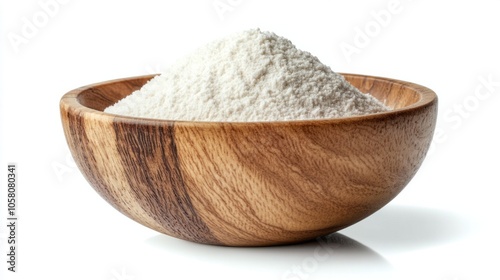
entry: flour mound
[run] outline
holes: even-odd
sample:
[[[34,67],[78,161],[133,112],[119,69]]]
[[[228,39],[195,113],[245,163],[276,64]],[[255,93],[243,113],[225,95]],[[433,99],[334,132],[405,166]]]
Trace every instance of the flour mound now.
[[[137,117],[173,120],[194,121],[226,121],[237,122],[298,120],[336,118],[388,111],[387,107],[370,95],[362,93],[346,81],[341,75],[334,72],[310,53],[297,49],[289,40],[272,33],[253,29],[236,34],[208,44],[173,65],[165,72],[153,78],[140,89],[104,110],[108,113]]]

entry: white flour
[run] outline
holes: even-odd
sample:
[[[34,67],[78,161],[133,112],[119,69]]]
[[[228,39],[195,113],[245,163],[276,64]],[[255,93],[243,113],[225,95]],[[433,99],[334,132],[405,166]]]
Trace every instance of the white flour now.
[[[235,34],[209,44],[173,65],[169,70],[152,79],[139,90],[106,109],[105,112],[122,115],[159,119],[197,121],[233,121],[237,122],[297,120],[311,119],[334,118],[380,112],[389,110],[383,104],[371,96],[360,92],[351,85],[340,75],[334,72],[310,53],[299,50],[288,40],[275,34],[254,29]]]

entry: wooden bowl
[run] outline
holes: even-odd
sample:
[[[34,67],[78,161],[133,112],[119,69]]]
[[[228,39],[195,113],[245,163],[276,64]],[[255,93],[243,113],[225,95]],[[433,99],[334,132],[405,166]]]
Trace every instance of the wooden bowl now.
[[[261,246],[300,242],[337,231],[361,220],[381,208],[397,195],[416,173],[426,154],[434,131],[437,114],[437,96],[428,88],[412,83],[386,78],[348,74],[343,74],[349,82],[364,92],[368,92],[394,109],[389,112],[345,118],[303,121],[261,122],[189,122],[127,117],[104,113],[103,109],[139,88],[154,75],[121,79],[85,86],[71,91],[63,96],[60,103],[61,117],[68,145],[79,168],[88,181],[105,200],[128,217],[154,230],[174,237],[201,243],[235,246]]]

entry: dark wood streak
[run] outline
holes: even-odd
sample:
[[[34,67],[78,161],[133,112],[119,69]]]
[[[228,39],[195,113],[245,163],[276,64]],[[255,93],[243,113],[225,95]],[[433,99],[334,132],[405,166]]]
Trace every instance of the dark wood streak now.
[[[198,215],[187,192],[179,165],[174,135],[174,123],[166,127],[159,126],[146,128],[136,123],[125,124],[121,123],[114,123],[115,136],[118,143],[117,147],[126,170],[126,177],[136,198],[150,216],[163,226],[166,233],[188,240],[201,240],[205,243],[216,244],[221,243],[211,234],[210,230]],[[161,162],[153,161],[157,157],[161,157]]]

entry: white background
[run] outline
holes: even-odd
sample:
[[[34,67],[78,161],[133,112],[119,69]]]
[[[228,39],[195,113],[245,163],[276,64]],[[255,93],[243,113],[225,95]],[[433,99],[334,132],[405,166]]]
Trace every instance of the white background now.
[[[44,0],[2,1],[0,5],[1,179],[1,279],[104,279],[108,280],[149,279],[350,279],[372,278],[389,279],[500,279],[498,256],[500,248],[499,164],[500,52],[500,5],[498,1],[412,1],[408,0],[344,1],[259,1],[237,0],[171,1],[123,1]],[[289,39],[301,49],[311,52],[335,71],[384,76],[418,83],[433,89],[439,96],[439,117],[432,149],[418,173],[403,192],[379,212],[334,236],[337,241],[326,249],[315,241],[299,245],[264,248],[231,248],[200,245],[163,236],[128,219],[104,202],[87,183],[72,162],[61,127],[58,103],[64,93],[79,86],[115,78],[156,73],[194,49],[212,40],[231,33],[255,27],[274,32]],[[18,273],[7,272],[6,258],[6,166],[10,161],[18,164]]]

